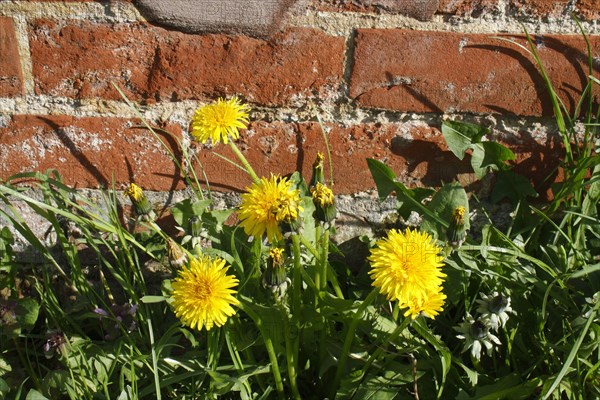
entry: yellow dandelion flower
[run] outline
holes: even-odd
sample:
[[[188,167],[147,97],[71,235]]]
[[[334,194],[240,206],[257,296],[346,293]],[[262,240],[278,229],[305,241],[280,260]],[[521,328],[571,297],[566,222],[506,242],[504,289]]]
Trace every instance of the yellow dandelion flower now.
[[[464,219],[465,213],[466,212],[465,207],[461,206],[455,208],[452,215],[452,223],[456,224],[456,225],[464,223]]]
[[[311,191],[312,196],[315,204],[321,207],[326,207],[332,205],[334,202],[334,196],[332,190],[326,186],[319,182],[317,182],[315,186]]]
[[[397,230],[391,230],[387,237],[378,241],[369,258],[372,268],[369,273],[374,280],[372,284],[389,300],[398,300],[402,304],[427,299],[428,294],[438,292],[446,275],[441,270],[442,264],[439,255],[443,249],[437,246],[429,234],[408,229],[403,233]]]
[[[406,303],[398,305],[401,308],[409,307],[404,314],[405,318],[410,315],[413,320],[421,314],[433,319],[443,310],[444,300],[446,299],[446,295],[441,292],[441,287],[439,290],[433,293],[428,294],[426,297],[418,298],[413,298]]]
[[[129,187],[126,189],[124,193],[129,197],[133,204],[134,203],[139,203],[144,197],[143,191],[142,190],[139,186],[134,183],[130,183]]]
[[[230,136],[234,140],[239,138],[239,129],[245,129],[249,121],[248,114],[250,107],[246,104],[241,104],[237,96],[227,100],[220,98],[215,102],[201,107],[197,109],[192,119],[192,125],[191,134],[198,142],[206,143],[210,138],[213,144],[220,142],[227,144]]]
[[[225,266],[225,260],[218,258],[212,259],[206,256],[198,259],[194,258],[182,269],[172,283],[172,291],[170,296],[175,313],[182,323],[193,329],[201,330],[204,326],[208,331],[215,325],[219,327],[224,325],[228,317],[234,315],[235,311],[232,306],[240,303],[234,296],[237,292],[233,288],[240,282],[234,276],[225,274],[229,268]]]
[[[284,258],[284,250],[285,249],[281,248],[274,247],[270,249],[269,254],[269,258],[271,259],[274,266],[279,266],[283,264]]]
[[[238,216],[240,220],[240,224],[248,235],[260,238],[266,233],[268,240],[272,242],[281,238],[282,235],[278,225],[283,222],[294,222],[298,217],[298,213],[303,210],[300,204],[300,191],[296,189],[292,189],[292,182],[285,178],[280,178],[271,174],[271,179],[261,178],[258,183],[253,183],[252,187],[247,189],[247,193],[243,194]]]

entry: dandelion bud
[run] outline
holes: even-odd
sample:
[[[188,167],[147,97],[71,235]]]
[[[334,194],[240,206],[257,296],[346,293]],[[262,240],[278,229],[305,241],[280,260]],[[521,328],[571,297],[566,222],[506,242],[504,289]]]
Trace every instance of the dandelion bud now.
[[[464,223],[465,213],[466,212],[465,208],[461,206],[454,209],[450,223],[450,224],[446,233],[447,239],[449,243],[454,249],[458,249],[462,245],[466,238],[466,232]]]
[[[285,268],[284,250],[281,248],[272,248],[269,252],[266,269],[263,274],[262,278],[263,286],[269,288],[278,299],[281,299],[287,291],[290,281],[287,275]]]
[[[194,216],[190,217],[188,221],[189,229],[191,236],[197,238],[201,236],[202,228],[202,222],[200,218],[198,216],[194,215]]]
[[[177,243],[172,239],[168,237],[166,245],[168,258],[171,267],[175,269],[182,267],[187,261],[187,255]]]
[[[312,177],[309,183],[309,188],[311,189],[315,187],[317,183],[325,184],[323,167],[324,155],[319,152],[313,165]]]
[[[129,198],[134,206],[136,213],[140,216],[144,216],[153,219],[153,215],[154,213],[151,206],[141,188],[134,183],[131,183],[129,187],[124,192]]]
[[[311,190],[313,201],[315,205],[315,218],[320,221],[325,222],[332,222],[335,218],[337,213],[334,196],[332,190],[328,188],[322,183],[318,182]]]

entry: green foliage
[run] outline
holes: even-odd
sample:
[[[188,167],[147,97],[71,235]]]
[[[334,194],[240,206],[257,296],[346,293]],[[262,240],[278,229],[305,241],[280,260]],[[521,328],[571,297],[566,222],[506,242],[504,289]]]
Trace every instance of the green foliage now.
[[[289,178],[300,194],[299,226],[291,226],[276,244],[249,236],[232,218],[236,209],[216,210],[209,190],[204,189],[195,173],[198,159],[178,143],[185,162],[178,160],[154,129],[142,119],[149,132],[168,150],[193,194],[169,208],[179,234],[173,235],[150,218],[123,213],[124,198],[111,188],[95,201],[65,185],[57,171],[18,174],[1,184],[0,275],[0,397],[14,399],[169,399],[226,398],[259,399],[284,398],[391,399],[411,397],[447,399],[583,399],[600,397],[600,259],[600,159],[596,149],[599,121],[593,107],[592,87],[600,82],[592,76],[572,116],[557,96],[528,34],[529,50],[547,84],[566,156],[561,165],[564,181],[555,183],[551,202],[532,204],[537,195],[528,179],[511,170],[514,152],[491,139],[490,129],[459,121],[443,121],[442,132],[450,151],[460,160],[469,157],[476,177],[493,183],[490,198],[476,198],[457,182],[448,182],[439,188],[408,188],[385,163],[371,159],[366,161],[382,201],[394,194],[399,216],[406,222],[414,211],[421,217],[420,230],[430,233],[444,251],[439,256],[446,274],[444,311],[435,318],[402,316],[404,306],[385,300],[372,286],[368,256],[374,238],[360,237],[343,244],[330,242],[334,227],[315,218],[315,207],[307,182],[297,171]],[[236,288],[237,310],[222,327],[198,331],[182,325],[172,312],[172,287],[183,261],[202,254],[224,259],[239,282]],[[510,205],[509,224],[494,224],[482,205],[489,201]],[[36,265],[19,264],[14,249],[16,241],[28,243],[41,261]],[[285,253],[276,285],[264,277],[275,261],[269,257],[273,247]],[[43,238],[23,217],[23,206],[34,212],[49,228]],[[242,153],[232,144],[233,151],[240,159],[236,165],[256,177]],[[467,233],[465,242],[451,243],[456,233]],[[483,223],[469,220],[472,213],[484,219]]]

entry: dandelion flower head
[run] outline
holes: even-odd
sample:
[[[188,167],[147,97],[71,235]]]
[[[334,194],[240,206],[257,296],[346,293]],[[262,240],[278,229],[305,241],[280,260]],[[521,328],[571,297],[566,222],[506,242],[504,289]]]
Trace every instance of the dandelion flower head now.
[[[191,259],[188,265],[182,269],[172,283],[171,299],[176,316],[186,325],[193,329],[201,330],[204,326],[208,331],[215,325],[219,327],[224,325],[228,317],[234,315],[235,311],[232,306],[240,304],[234,296],[237,292],[234,288],[239,283],[238,279],[231,275],[227,275],[228,267],[224,266],[226,261],[219,258],[212,259],[204,255],[204,257]]]
[[[322,207],[326,207],[332,205],[334,202],[334,196],[332,190],[326,186],[319,182],[317,182],[315,186],[311,191],[312,196],[315,203],[316,204]]]
[[[398,306],[401,308],[409,307],[404,314],[405,318],[410,315],[413,320],[422,314],[430,318],[435,318],[443,309],[444,302],[446,298],[446,295],[442,293],[441,288],[437,291],[429,294],[425,297],[419,298],[416,297],[411,299],[407,302]]]
[[[221,142],[227,144],[230,136],[234,140],[239,138],[239,129],[247,129],[249,105],[245,104],[241,104],[237,96],[227,100],[220,98],[215,102],[201,107],[197,109],[192,119],[192,125],[191,134],[199,143],[205,143],[210,139],[213,144]]]
[[[413,304],[421,304],[420,308],[427,304],[430,312],[436,303],[431,296],[440,292],[445,274],[441,271],[442,265],[440,255],[442,249],[437,246],[429,234],[421,233],[416,230],[407,229],[404,233],[397,230],[391,230],[387,237],[378,241],[369,258],[372,267],[369,273],[374,281],[372,285],[379,288],[380,293],[386,296],[388,300],[398,300],[400,305]]]
[[[130,183],[129,187],[126,189],[124,193],[128,196],[133,203],[138,203],[143,200],[144,195],[142,190],[139,186],[134,183]]]
[[[453,223],[457,225],[460,224],[464,223],[464,219],[465,213],[466,212],[465,207],[460,206],[456,208],[455,208],[452,215],[452,219]]]
[[[292,182],[285,178],[280,178],[272,174],[270,179],[264,178],[247,189],[247,193],[243,194],[238,216],[240,220],[240,224],[244,229],[247,234],[259,238],[266,233],[268,240],[272,242],[282,237],[279,227],[279,223],[295,221],[298,217],[298,213],[303,210],[300,204],[300,191],[292,188]]]

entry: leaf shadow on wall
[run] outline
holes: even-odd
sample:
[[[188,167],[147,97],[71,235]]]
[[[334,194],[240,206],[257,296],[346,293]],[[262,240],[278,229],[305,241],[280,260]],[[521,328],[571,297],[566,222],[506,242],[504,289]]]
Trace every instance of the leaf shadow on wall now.
[[[552,50],[561,55],[571,66],[573,71],[579,79],[580,87],[578,88],[565,81],[557,82],[557,76],[553,75],[542,58],[542,64],[554,86],[555,90],[569,112],[573,112],[579,100],[573,95],[582,93],[588,82],[587,54],[576,48],[556,38],[532,36],[533,43],[542,43],[544,47]],[[478,49],[501,53],[515,59],[528,74],[540,102],[542,115],[552,116],[554,113],[550,95],[542,74],[533,56],[523,52],[523,50],[507,45],[474,45],[466,45],[465,48]],[[494,104],[483,104],[491,110],[503,114],[514,114],[514,112]],[[525,36],[519,35],[507,37],[515,40],[519,39],[523,40]],[[597,109],[597,98],[593,107]],[[597,65],[594,70],[599,71]]]
[[[42,117],[40,119],[46,123],[54,132],[56,136],[80,164],[86,170],[97,180],[100,186],[104,187],[108,187],[109,183],[107,179],[91,160],[84,154],[67,134],[65,131],[65,127],[58,124],[51,119]]]
[[[423,185],[433,187],[438,187],[454,181],[463,181],[464,177],[473,173],[468,156],[461,161],[450,151],[442,149],[437,143],[418,139],[408,140],[398,136],[391,140],[391,149],[392,153],[405,159],[407,164],[407,171],[410,176],[420,181]],[[469,185],[473,182],[465,182]]]

